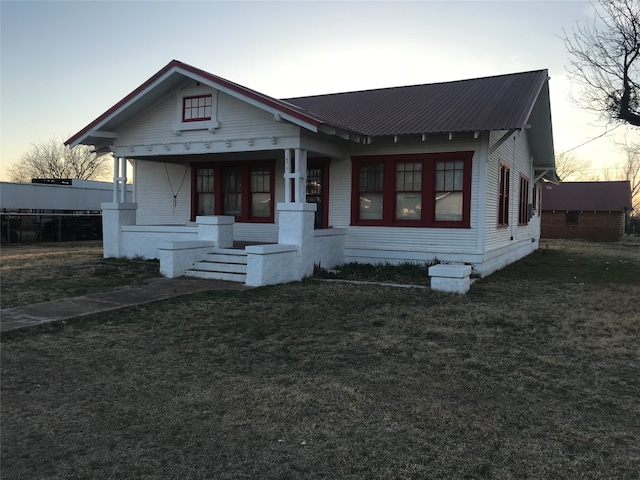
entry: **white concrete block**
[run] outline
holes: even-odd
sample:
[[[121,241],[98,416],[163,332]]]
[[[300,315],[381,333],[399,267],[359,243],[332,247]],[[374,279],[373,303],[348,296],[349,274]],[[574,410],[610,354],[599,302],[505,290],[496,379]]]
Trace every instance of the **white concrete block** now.
[[[432,290],[452,293],[456,293],[463,294],[469,291],[470,287],[470,277],[461,278],[439,277],[431,277],[431,286]]]
[[[460,278],[469,277],[472,269],[470,265],[454,264],[439,264],[429,267],[428,272],[429,276],[433,277]]]

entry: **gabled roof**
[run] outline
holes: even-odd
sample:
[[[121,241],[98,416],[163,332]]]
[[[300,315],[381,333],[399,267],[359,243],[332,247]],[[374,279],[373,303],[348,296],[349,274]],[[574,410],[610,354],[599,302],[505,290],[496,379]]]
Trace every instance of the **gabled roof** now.
[[[578,211],[622,211],[632,209],[630,181],[604,181],[602,182],[564,182],[557,185],[548,185],[543,194],[543,200],[542,204],[543,210]]]
[[[371,136],[434,133],[465,132],[518,129],[525,127],[541,89],[549,78],[546,69],[528,72],[448,82],[330,94],[286,99],[290,103],[321,118],[328,123]]]
[[[148,108],[171,92],[186,85],[189,81],[196,80],[274,113],[278,113],[288,120],[310,129],[314,130],[322,123],[311,115],[303,113],[297,108],[286,103],[179,61],[173,60],[145,82],[85,127],[66,141],[65,145],[73,146],[80,144],[102,146],[105,138],[98,134],[94,135],[95,131],[114,131],[124,122]]]
[[[80,144],[94,145],[98,148],[109,144],[113,134],[125,122],[149,108],[174,91],[195,80],[233,96],[315,133],[325,126],[364,136],[469,132],[531,128],[528,132],[536,169],[542,171],[552,171],[555,166],[552,134],[547,71],[543,70],[448,82],[294,98],[279,100],[181,62],[173,60],[140,86],[64,143],[73,146]]]

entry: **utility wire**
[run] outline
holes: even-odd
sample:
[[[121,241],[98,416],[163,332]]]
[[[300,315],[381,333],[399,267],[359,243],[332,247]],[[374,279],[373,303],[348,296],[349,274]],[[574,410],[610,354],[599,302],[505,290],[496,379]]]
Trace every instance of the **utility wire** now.
[[[613,128],[611,130],[607,130],[603,133],[580,144],[562,153],[557,155],[558,156],[563,155],[572,151],[585,145],[606,135],[607,134],[612,132],[618,128],[623,125],[622,123],[617,125]]]

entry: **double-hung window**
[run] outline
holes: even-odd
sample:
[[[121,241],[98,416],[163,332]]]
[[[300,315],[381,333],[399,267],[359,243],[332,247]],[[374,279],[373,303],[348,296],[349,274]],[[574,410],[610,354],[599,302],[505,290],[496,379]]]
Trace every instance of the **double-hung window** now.
[[[519,206],[518,224],[523,225],[528,224],[529,216],[529,179],[523,175],[521,175],[520,178]]]
[[[267,162],[248,162],[192,164],[192,212],[191,219],[195,220],[195,215],[225,215],[234,216],[238,222],[274,222],[274,161]]]
[[[509,201],[510,179],[510,171],[509,166],[505,163],[501,162],[499,172],[499,181],[498,204],[498,226],[509,226]]]
[[[352,157],[352,225],[364,225],[434,227],[453,227],[470,228],[470,210],[471,176],[473,152],[462,152]]]

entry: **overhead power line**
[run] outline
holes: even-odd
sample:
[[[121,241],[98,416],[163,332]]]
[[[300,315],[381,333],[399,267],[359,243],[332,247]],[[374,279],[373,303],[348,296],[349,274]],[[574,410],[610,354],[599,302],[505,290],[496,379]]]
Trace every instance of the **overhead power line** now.
[[[563,155],[583,146],[604,136],[607,134],[612,132],[624,124],[619,124],[610,130],[607,130],[601,134],[582,143],[570,149],[565,151],[557,155]]]

